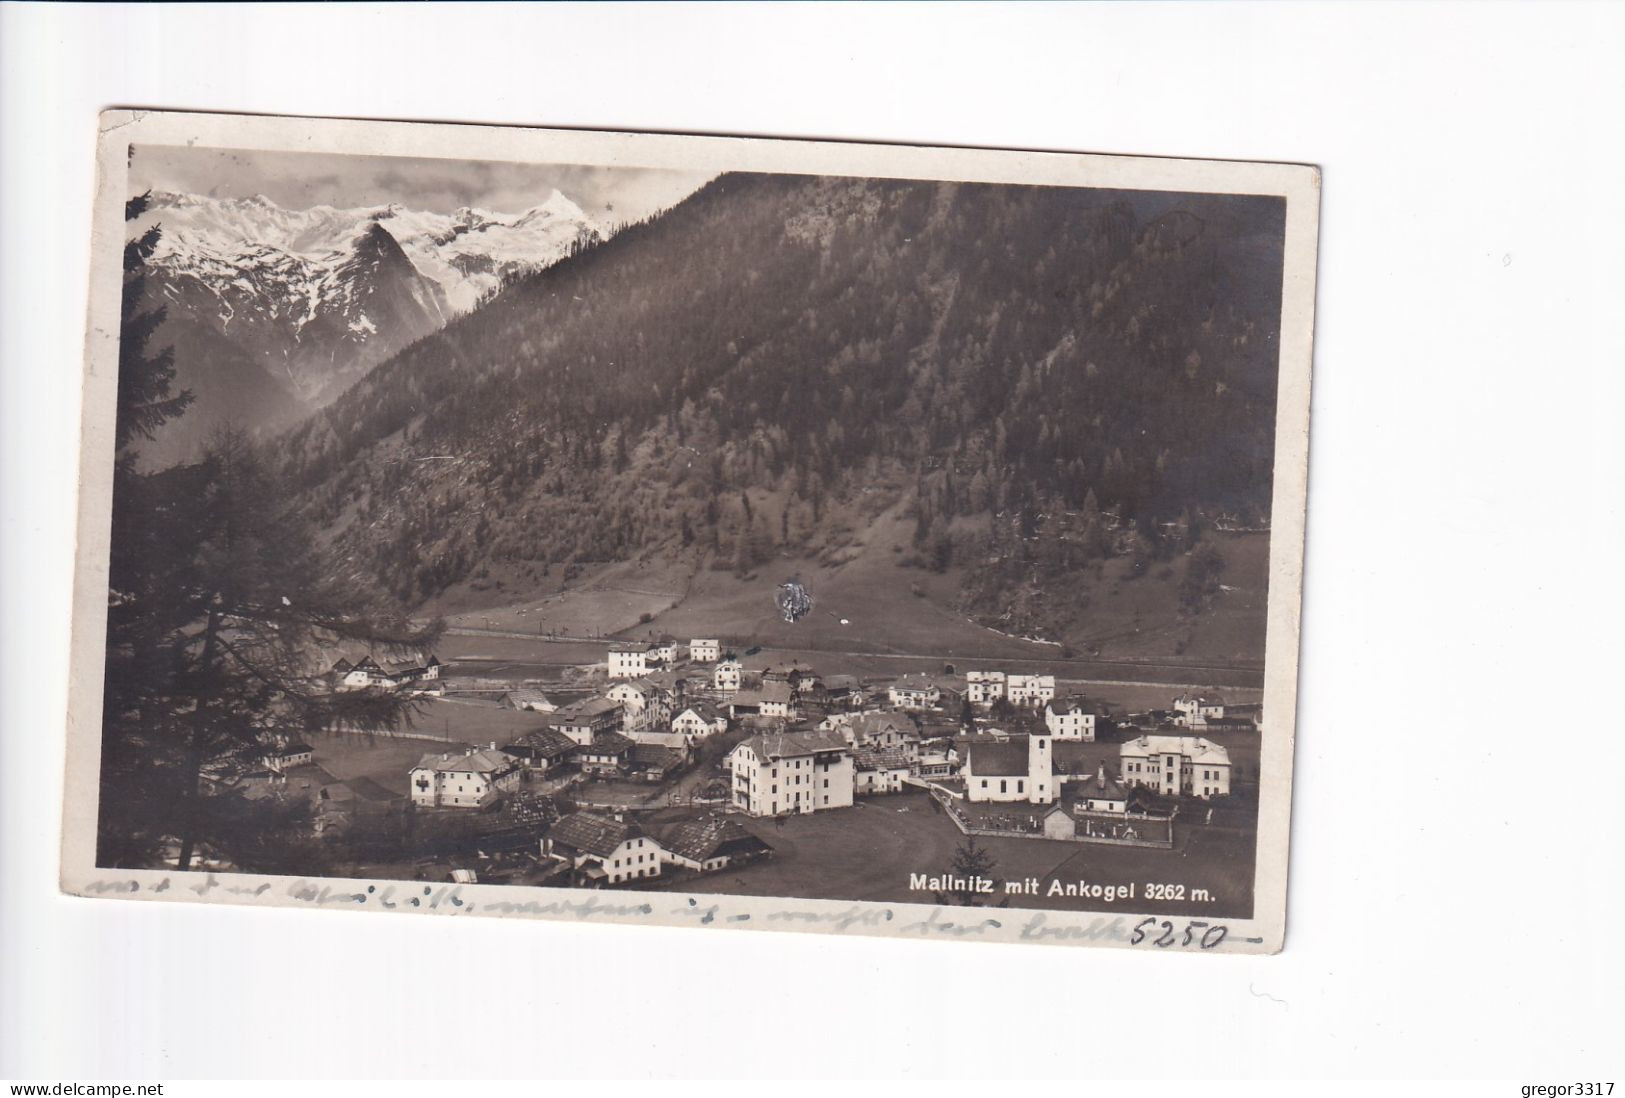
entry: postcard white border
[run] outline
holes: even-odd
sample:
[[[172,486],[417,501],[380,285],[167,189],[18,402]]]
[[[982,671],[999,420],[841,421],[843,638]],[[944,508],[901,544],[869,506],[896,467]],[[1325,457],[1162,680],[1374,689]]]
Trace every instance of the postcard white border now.
[[[502,915],[628,923],[1122,946],[1168,952],[1265,953],[1278,951],[1284,942],[1307,478],[1309,407],[1320,180],[1318,168],[1302,165],[1084,154],[313,118],[112,110],[100,116],[82,428],[61,887],[73,895],[459,915]],[[1224,921],[1225,939],[1204,951],[1199,930],[1185,938],[1190,917],[1131,912],[1068,912],[664,892],[605,892],[498,885],[449,885],[327,878],[307,880],[246,874],[100,869],[94,863],[101,725],[122,248],[130,144],[167,145],[715,171],[741,171],[1282,196],[1286,201],[1285,242],[1260,783],[1253,919]],[[1173,945],[1158,947],[1164,920],[1174,924]]]

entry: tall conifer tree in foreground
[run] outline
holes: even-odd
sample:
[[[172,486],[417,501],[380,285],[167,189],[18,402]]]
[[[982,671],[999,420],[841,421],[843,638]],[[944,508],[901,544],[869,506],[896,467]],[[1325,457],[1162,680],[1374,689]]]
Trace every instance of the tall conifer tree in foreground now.
[[[363,647],[382,656],[421,650],[438,634],[438,622],[423,630],[376,603],[360,585],[336,580],[303,517],[286,502],[279,483],[244,435],[228,431],[217,436],[200,463],[159,472],[140,472],[137,445],[189,406],[191,393],[173,391],[174,368],[169,351],[150,352],[147,344],[163,320],[162,309],[143,309],[143,266],[160,238],[156,226],[127,244],[120,358],[97,860],[103,865],[148,866],[169,858],[183,871],[204,851],[248,871],[285,868],[264,862],[266,829],[299,828],[300,814],[285,803],[248,801],[238,785],[283,741],[320,729],[379,732],[410,718],[412,700],[394,691],[332,692],[322,677],[324,654],[340,646]],[[129,221],[145,212],[143,198],[127,205]]]

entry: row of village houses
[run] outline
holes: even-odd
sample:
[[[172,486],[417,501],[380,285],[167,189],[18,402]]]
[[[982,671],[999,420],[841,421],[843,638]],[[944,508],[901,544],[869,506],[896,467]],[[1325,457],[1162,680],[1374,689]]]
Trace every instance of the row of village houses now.
[[[748,671],[715,640],[696,640],[685,647],[668,642],[614,646],[608,660],[612,684],[599,695],[558,705],[537,687],[509,691],[507,705],[544,714],[546,725],[510,744],[462,753],[427,754],[411,773],[410,799],[424,807],[485,808],[526,781],[570,767],[584,775],[660,782],[687,765],[697,744],[748,718],[774,718],[776,726],[738,744],[725,760],[732,807],[761,817],[850,806],[854,796],[925,785],[969,802],[1053,804],[1066,786],[1091,776],[1081,746],[1095,741],[1105,711],[1083,696],[1056,700],[1054,676],[970,670],[961,681],[911,673],[879,685],[843,676],[824,677],[797,661]],[[1184,694],[1141,719],[1156,730],[1121,744],[1116,776],[1094,768],[1095,801],[1126,806],[1130,788],[1207,798],[1231,792],[1231,767],[1225,747],[1189,732],[1257,727],[1257,705],[1227,705],[1222,699]],[[992,730],[967,736],[950,714],[963,701],[990,710],[1001,701],[1043,713],[1043,730],[1015,736]],[[335,681],[349,686],[350,676],[389,674],[397,685],[437,679],[441,665],[432,657],[420,667],[382,668],[369,658],[334,668]],[[814,727],[791,728],[810,710],[827,715]]]
[[[895,714],[865,713],[810,731],[758,733],[740,742],[728,756],[731,807],[759,817],[822,811],[852,806],[856,796],[920,784],[973,807],[1014,809],[1027,814],[1037,835],[1063,840],[1128,837],[1155,822],[1136,805],[1136,789],[1214,796],[1228,792],[1230,764],[1225,748],[1198,737],[1147,734],[1120,746],[1121,776],[1114,776],[1102,762],[1091,771],[1067,767],[1066,755],[1081,742],[1036,733],[1009,737],[965,737],[953,750],[964,757],[953,777],[927,782],[917,776],[926,758],[911,735],[911,722]],[[539,853],[542,862],[575,875],[578,883],[614,885],[661,877],[675,868],[703,874],[771,855],[771,847],[735,821],[718,812],[652,829],[625,815],[585,810],[555,818],[540,828]],[[437,795],[439,804],[475,807],[510,790],[518,802],[537,798],[517,791],[527,759],[490,748],[461,754],[427,755],[413,771],[414,800]],[[965,810],[949,808],[957,818],[966,818]]]
[[[1094,738],[1094,714],[1069,699],[1057,704],[1054,675],[1024,675],[995,670],[971,670],[961,678],[908,673],[878,687],[848,674],[821,678],[814,669],[796,660],[749,670],[715,639],[692,639],[686,646],[670,640],[611,646],[606,663],[610,680],[619,680],[603,696],[622,707],[625,732],[681,717],[688,743],[718,721],[724,708],[728,717],[761,716],[796,719],[798,700],[809,698],[848,708],[863,708],[878,702],[881,693],[892,708],[915,712],[951,709],[963,701],[989,709],[1004,701],[1017,708],[1043,708],[1052,731],[1066,735],[1058,724],[1074,724],[1085,739]],[[378,664],[370,654],[353,663],[340,658],[329,674],[339,689],[408,686],[443,691],[441,662],[432,655],[424,663]],[[1184,694],[1174,699],[1172,711],[1152,713],[1157,722],[1192,728],[1244,728],[1258,725],[1258,705],[1226,705],[1222,699]],[[523,687],[507,692],[504,700],[514,708],[550,712],[559,709],[540,688]],[[715,694],[720,704],[703,713],[667,713],[672,701],[689,692]]]
[[[736,745],[723,761],[729,775],[728,800],[736,808],[757,816],[805,813],[850,806],[857,795],[897,792],[907,786],[933,788],[969,802],[1051,804],[1061,798],[1067,784],[1089,779],[1087,740],[1069,729],[1009,735],[997,731],[927,739],[909,714],[873,712],[833,713],[812,729],[759,732]],[[410,774],[412,801],[430,808],[485,808],[532,777],[551,774],[570,763],[586,774],[663,780],[688,760],[687,750],[640,742],[620,732],[571,717],[564,722],[539,729],[502,748],[425,755]],[[1233,770],[1227,749],[1203,737],[1172,733],[1145,733],[1118,746],[1119,773],[1111,776],[1113,805],[1102,810],[1127,810],[1128,790],[1138,787],[1163,795],[1208,798],[1230,794]],[[1097,786],[1104,790],[1108,773],[1096,767]],[[589,702],[585,707],[606,714],[611,711]]]

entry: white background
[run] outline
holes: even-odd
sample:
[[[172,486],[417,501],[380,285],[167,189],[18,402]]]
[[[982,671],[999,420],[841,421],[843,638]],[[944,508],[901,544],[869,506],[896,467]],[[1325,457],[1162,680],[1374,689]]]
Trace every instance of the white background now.
[[[3,398],[4,648],[0,655],[0,1076],[83,1078],[488,1074],[1265,1075],[1499,1075],[1530,1082],[1606,1076],[1620,1068],[1622,599],[1621,444],[1625,215],[1621,197],[1621,6],[1181,6],[1137,7],[273,7],[244,9],[9,6],[0,11]],[[196,907],[65,899],[55,889],[81,363],[96,111],[112,105],[768,135],[1300,161],[1324,168],[1308,552],[1287,950],[1278,957],[1244,958]]]

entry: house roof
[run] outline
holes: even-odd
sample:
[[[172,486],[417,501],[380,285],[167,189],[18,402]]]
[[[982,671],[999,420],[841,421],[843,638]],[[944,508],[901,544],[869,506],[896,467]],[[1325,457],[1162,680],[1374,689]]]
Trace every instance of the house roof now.
[[[740,747],[747,747],[759,757],[769,759],[811,755],[826,752],[844,752],[850,750],[844,738],[834,733],[805,732],[766,733],[753,736],[741,742]]]
[[[679,713],[674,716],[674,720],[691,713],[703,721],[711,723],[721,719],[721,713],[715,706],[709,703],[695,703],[685,706]]]
[[[856,770],[865,771],[896,770],[901,769],[905,770],[910,768],[910,759],[906,753],[895,749],[876,751],[859,750],[854,754]]]
[[[1100,706],[1083,695],[1073,695],[1066,698],[1053,700],[1047,704],[1046,708],[1057,714],[1080,713],[1098,715]]]
[[[661,843],[664,848],[696,861],[702,861],[715,856],[725,847],[763,851],[771,850],[770,846],[748,831],[735,821],[722,816],[710,816],[703,819],[683,821],[672,826],[661,834]]]
[[[792,660],[781,665],[768,665],[763,668],[763,675],[788,677],[793,674],[803,678],[816,677],[816,671],[812,666],[797,660]]]
[[[633,749],[636,745],[634,741],[618,732],[608,731],[595,734],[588,750],[598,754],[615,754],[624,755]]]
[[[507,798],[499,810],[495,823],[500,827],[522,827],[535,830],[547,827],[560,819],[561,814],[556,802],[552,797],[528,791],[520,791]]]
[[[734,704],[747,706],[768,703],[789,704],[791,700],[791,691],[787,683],[770,681],[764,683],[760,690],[742,691],[735,696]]]
[[[505,697],[516,706],[538,704],[553,704],[544,692],[540,689],[525,687],[521,687],[509,691]]]
[[[925,691],[942,689],[942,683],[934,677],[928,674],[916,674],[910,673],[896,679],[892,684],[892,689],[899,690],[914,690]]]
[[[635,823],[589,812],[578,812],[559,820],[551,829],[548,837],[554,842],[581,852],[603,857],[609,856],[627,839],[642,837],[646,834],[640,826]]]
[[[620,704],[608,698],[594,697],[575,702],[556,711],[553,715],[554,723],[569,723],[573,721],[588,720],[603,716],[612,711],[620,708]]]
[[[681,753],[673,749],[657,744],[634,743],[629,752],[633,765],[640,768],[667,769],[680,763],[683,757]]]
[[[894,730],[906,736],[914,737],[919,733],[914,723],[906,717],[890,713],[865,713],[854,715],[844,722],[846,727],[851,728],[856,739],[865,739]]]
[[[299,741],[295,741],[284,745],[278,752],[279,756],[284,757],[299,754],[312,753],[314,749],[310,744]]]
[[[1133,740],[1125,742],[1119,751],[1122,757],[1146,757],[1162,754],[1177,754],[1188,757],[1195,763],[1210,765],[1229,765],[1228,753],[1225,748],[1202,737],[1170,735],[1145,735]]]
[[[514,760],[505,753],[488,749],[479,749],[462,754],[441,753],[424,755],[413,769],[427,769],[438,772],[473,773],[493,773],[513,768]]]
[[[965,746],[965,759],[970,771],[977,776],[1027,776],[1029,768],[1029,751],[1027,737],[1020,737],[1005,742],[993,741],[972,741]]]
[[[552,727],[545,727],[526,734],[515,743],[513,747],[524,749],[533,755],[545,757],[558,757],[569,753],[577,747],[576,742]]]
[[[1070,788],[1071,795],[1079,799],[1112,800],[1127,800],[1129,793],[1128,789],[1102,764],[1097,770],[1096,774],[1072,784]]]

